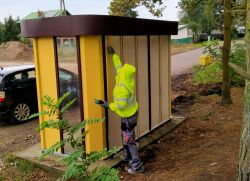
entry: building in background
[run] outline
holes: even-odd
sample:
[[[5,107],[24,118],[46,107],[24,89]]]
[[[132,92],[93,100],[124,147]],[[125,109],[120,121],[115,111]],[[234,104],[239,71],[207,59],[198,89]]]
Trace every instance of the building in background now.
[[[178,30],[178,35],[175,35],[171,36],[171,40],[172,44],[178,45],[179,44],[185,44],[192,43],[193,41],[193,35],[192,30],[187,26],[189,25],[179,25]]]

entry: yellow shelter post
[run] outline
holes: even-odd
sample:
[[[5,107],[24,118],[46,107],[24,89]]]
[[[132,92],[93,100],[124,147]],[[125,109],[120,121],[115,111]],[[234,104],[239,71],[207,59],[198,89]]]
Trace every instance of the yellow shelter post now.
[[[45,110],[45,108],[41,103],[41,102],[40,98],[45,95],[47,95],[51,97],[56,101],[58,97],[57,92],[56,70],[55,61],[55,59],[53,37],[48,37],[46,38],[34,38],[33,41],[34,52],[34,56],[36,67],[36,77],[38,100],[39,111],[41,111]],[[48,148],[57,142],[60,141],[60,130],[50,129],[45,129],[45,130],[41,132],[41,145],[42,149],[46,149]],[[43,121],[47,120],[47,116],[39,116],[40,123]]]
[[[102,40],[101,36],[80,36],[80,52],[82,71],[83,98],[84,106],[84,119],[93,118],[104,118],[104,110],[99,106],[94,103],[94,99],[104,99],[104,84],[103,61],[102,44]],[[92,125],[86,128],[88,132],[86,139],[86,152],[88,153],[92,151],[98,151],[103,150],[106,146],[105,123],[97,123],[99,124]]]

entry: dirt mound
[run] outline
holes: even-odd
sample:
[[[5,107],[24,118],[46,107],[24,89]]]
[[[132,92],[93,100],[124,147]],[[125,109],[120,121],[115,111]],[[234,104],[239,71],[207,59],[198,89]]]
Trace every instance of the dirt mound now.
[[[193,76],[191,72],[187,72],[180,75],[172,77],[172,98],[171,96],[172,102],[172,111],[173,113],[184,114],[186,113],[188,107],[194,104],[195,100],[196,98],[197,100],[197,96],[206,96],[210,95],[215,94],[221,95],[221,83],[215,83],[199,85],[194,85],[192,80]]]
[[[0,60],[4,61],[19,60],[23,60],[32,61],[33,59],[33,52],[32,48],[30,48],[26,45],[20,42],[16,41],[9,41],[11,42],[3,43],[0,46]]]

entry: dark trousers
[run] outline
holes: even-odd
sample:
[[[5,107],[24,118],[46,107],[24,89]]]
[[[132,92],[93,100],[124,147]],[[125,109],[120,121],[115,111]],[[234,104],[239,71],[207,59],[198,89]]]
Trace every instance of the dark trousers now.
[[[130,160],[130,163],[133,169],[135,169],[139,167],[140,165],[140,160],[138,152],[138,148],[136,143],[135,140],[135,134],[134,127],[136,126],[137,112],[136,114],[128,118],[121,118],[121,125],[122,133],[121,131],[122,137],[122,141],[124,149],[124,155],[126,159]]]

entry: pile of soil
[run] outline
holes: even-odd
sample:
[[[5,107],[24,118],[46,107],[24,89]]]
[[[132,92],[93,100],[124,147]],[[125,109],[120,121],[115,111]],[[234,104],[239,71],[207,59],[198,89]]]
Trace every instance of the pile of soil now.
[[[0,60],[2,61],[6,61],[19,60],[32,61],[33,59],[33,52],[32,48],[31,48],[24,44],[20,42],[16,41],[9,41],[11,42],[2,43],[0,46]]]
[[[221,95],[221,83],[214,83],[198,85],[193,84],[193,74],[188,71],[184,73],[179,75],[177,75],[172,77],[172,98],[171,96],[172,102],[172,113],[181,114],[186,114],[187,109],[184,109],[189,106],[193,105],[196,99],[200,96],[206,96],[216,94]]]

